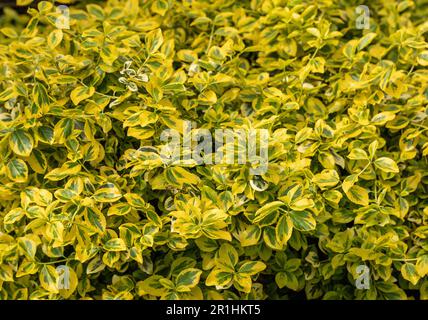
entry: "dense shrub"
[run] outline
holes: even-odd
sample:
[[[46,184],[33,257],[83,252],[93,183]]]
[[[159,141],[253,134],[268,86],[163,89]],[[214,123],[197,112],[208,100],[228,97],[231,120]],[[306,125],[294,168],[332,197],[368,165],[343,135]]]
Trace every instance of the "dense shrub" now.
[[[56,5],[46,1],[33,3],[25,15],[5,7],[0,20],[0,299],[221,299],[385,299],[428,298],[428,210],[427,206],[428,102],[428,1],[367,1],[370,9],[369,29],[356,28],[358,1],[212,0],[95,0],[69,2],[70,26],[64,25]],[[192,121],[196,129],[269,129],[269,170],[258,177],[249,173],[253,164],[166,165],[160,157],[162,131],[169,128],[181,131],[185,120]],[[366,289],[356,288],[360,266],[368,266],[370,282]],[[23,6],[33,1],[20,1]]]

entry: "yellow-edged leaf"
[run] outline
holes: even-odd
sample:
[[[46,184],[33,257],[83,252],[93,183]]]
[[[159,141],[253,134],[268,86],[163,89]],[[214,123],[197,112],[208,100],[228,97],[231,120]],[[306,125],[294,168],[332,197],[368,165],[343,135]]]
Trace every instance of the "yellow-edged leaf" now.
[[[61,42],[63,38],[63,32],[61,29],[57,29],[57,30],[52,31],[49,35],[47,39],[48,45],[53,49],[58,46]]]
[[[21,156],[26,157],[30,155],[32,150],[34,146],[34,141],[32,136],[28,133],[23,130],[19,129],[18,129],[11,134],[9,140],[9,145],[13,152],[18,155]]]
[[[13,159],[7,163],[7,174],[8,178],[15,182],[19,183],[26,182],[28,178],[28,168],[26,164],[23,160],[19,159]]]
[[[374,163],[376,167],[385,172],[398,173],[399,171],[398,165],[397,165],[395,161],[389,158],[386,157],[382,157],[375,160]]]
[[[74,104],[77,105],[82,101],[91,97],[95,93],[95,89],[94,87],[78,86],[71,92],[70,97],[71,99]]]
[[[368,193],[366,189],[356,185],[352,185],[345,193],[347,195],[348,199],[354,203],[364,206],[368,206],[369,204],[369,198]]]

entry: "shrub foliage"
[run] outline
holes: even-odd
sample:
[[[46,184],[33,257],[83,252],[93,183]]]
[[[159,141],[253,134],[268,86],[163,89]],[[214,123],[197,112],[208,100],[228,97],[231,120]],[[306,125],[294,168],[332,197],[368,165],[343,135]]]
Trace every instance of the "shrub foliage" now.
[[[25,15],[5,7],[0,22],[0,299],[386,299],[428,299],[428,183],[427,172],[428,136],[428,29],[426,1],[369,1],[369,29],[356,29],[356,1],[215,0],[137,0],[69,1],[70,26],[58,25],[61,15],[53,1],[34,2]],[[269,169],[261,176],[250,175],[251,164],[167,165],[160,159],[161,135],[166,128],[180,130],[185,120],[210,131],[220,128],[241,129],[269,129]],[[359,290],[355,285],[360,264],[369,267],[369,288]],[[17,0],[18,4],[29,5],[32,0]],[[62,286],[66,270],[68,286]]]

